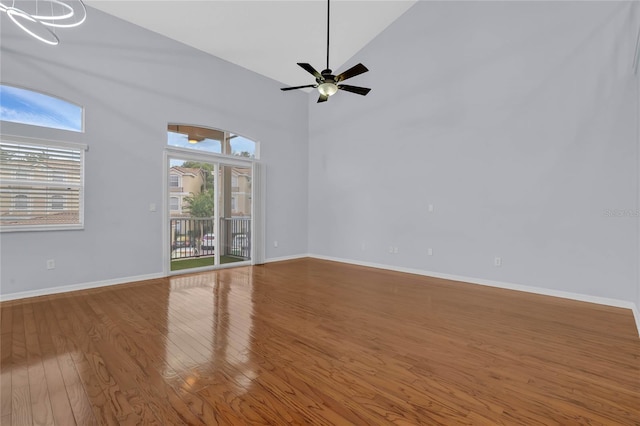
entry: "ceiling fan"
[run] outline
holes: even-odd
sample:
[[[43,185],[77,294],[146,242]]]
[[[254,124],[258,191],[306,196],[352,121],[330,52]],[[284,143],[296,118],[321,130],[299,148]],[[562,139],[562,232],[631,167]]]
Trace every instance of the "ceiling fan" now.
[[[329,68],[329,45],[330,11],[330,0],[327,0],[327,67],[322,72],[318,72],[314,67],[307,63],[296,63],[301,67],[315,77],[316,83],[314,84],[281,88],[282,91],[286,91],[305,88],[317,88],[320,94],[317,103],[324,102],[339,90],[355,93],[364,96],[368,94],[371,89],[362,87],[340,84],[343,81],[369,71],[364,65],[360,63],[354,66],[337,76],[332,74],[333,71]]]

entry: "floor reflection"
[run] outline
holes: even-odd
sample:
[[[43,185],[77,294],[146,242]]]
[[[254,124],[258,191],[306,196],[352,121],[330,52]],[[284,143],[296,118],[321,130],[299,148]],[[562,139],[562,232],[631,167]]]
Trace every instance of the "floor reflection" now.
[[[239,281],[237,270],[233,273],[234,279],[230,279],[231,274],[220,271],[197,275],[174,277],[170,279],[170,290],[167,315],[167,335],[166,354],[167,368],[176,370],[181,375],[188,390],[197,391],[216,382],[219,378],[219,372],[232,379],[238,393],[244,393],[248,391],[257,374],[254,370],[252,356],[253,310],[253,282],[249,271]]]

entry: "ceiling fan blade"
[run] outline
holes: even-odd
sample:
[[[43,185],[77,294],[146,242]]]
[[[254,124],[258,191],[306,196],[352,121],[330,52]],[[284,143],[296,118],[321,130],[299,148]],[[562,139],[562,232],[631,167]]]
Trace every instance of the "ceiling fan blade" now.
[[[326,102],[328,100],[328,96],[324,95],[320,95],[318,99],[317,103]]]
[[[365,96],[366,95],[368,94],[371,89],[362,87],[347,85],[338,85],[338,89],[344,90],[350,92]]]
[[[335,80],[336,82],[340,82],[353,77],[359,75],[368,71],[368,69],[362,64],[360,63],[342,73],[337,76],[336,76]]]
[[[286,91],[298,89],[307,88],[313,88],[317,87],[317,84],[313,84],[309,85],[306,85],[293,87],[289,87],[281,88],[282,91]]]
[[[298,65],[314,76],[315,78],[320,80],[324,80],[324,79],[320,73],[309,64],[307,63],[297,63],[297,65]]]

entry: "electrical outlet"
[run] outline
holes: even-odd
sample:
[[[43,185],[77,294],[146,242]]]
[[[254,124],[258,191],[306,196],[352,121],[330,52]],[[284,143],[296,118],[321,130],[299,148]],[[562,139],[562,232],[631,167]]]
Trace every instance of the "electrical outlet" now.
[[[278,242],[276,239],[273,243],[273,246],[277,248],[278,246]]]
[[[427,254],[428,256],[432,256],[433,255],[433,251],[432,248],[428,248],[427,250]]]
[[[393,249],[393,253],[396,254],[398,253],[398,247],[394,247]]]
[[[388,253],[393,253],[393,246],[389,246],[388,251],[390,252]]]
[[[152,212],[156,212],[157,208],[155,203],[151,203],[149,206],[149,211]]]
[[[501,257],[495,257],[494,260],[494,266],[499,267],[501,266],[502,262]]]
[[[55,269],[55,261],[54,259],[50,259],[46,261],[46,268],[49,270]]]
[[[429,204],[428,206],[428,210],[429,212],[433,212],[434,210],[434,206],[433,204]]]

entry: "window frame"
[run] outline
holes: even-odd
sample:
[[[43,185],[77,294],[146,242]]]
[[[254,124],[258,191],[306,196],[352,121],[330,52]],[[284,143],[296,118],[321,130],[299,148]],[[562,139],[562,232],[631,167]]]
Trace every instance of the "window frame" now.
[[[170,174],[169,179],[169,188],[181,188],[181,176],[178,174]],[[173,178],[175,178],[175,181],[176,185],[173,185]]]
[[[181,197],[177,196],[172,196],[171,195],[169,204],[170,210],[170,211],[181,212]],[[173,200],[176,200],[175,207],[176,207],[174,210],[173,205]]]
[[[48,139],[33,138],[0,133],[0,141],[4,143],[45,149],[65,149],[76,151],[79,156],[79,183],[70,182],[65,179],[55,180],[50,177],[34,180],[32,174],[26,173],[22,179],[14,178],[5,178],[1,180],[2,186],[13,183],[17,186],[22,185],[26,186],[50,188],[73,188],[78,190],[78,223],[46,224],[33,224],[25,223],[17,225],[11,225],[3,224],[0,220],[0,233],[19,232],[74,230],[84,229],[85,185],[86,152],[89,148],[86,144]],[[51,210],[51,199],[47,199],[45,203],[47,210]],[[31,202],[28,208],[19,210],[28,212],[31,207]],[[55,212],[63,212],[68,210],[64,207]],[[13,210],[14,205],[8,209]]]
[[[65,211],[65,205],[64,198],[62,195],[56,194],[57,195],[52,195],[50,198],[50,204],[49,209],[52,211]]]
[[[24,211],[29,209],[30,204],[28,195],[19,193],[14,195],[13,194],[12,200],[13,198],[13,201],[11,209],[15,211]],[[18,202],[18,199],[22,201]]]

